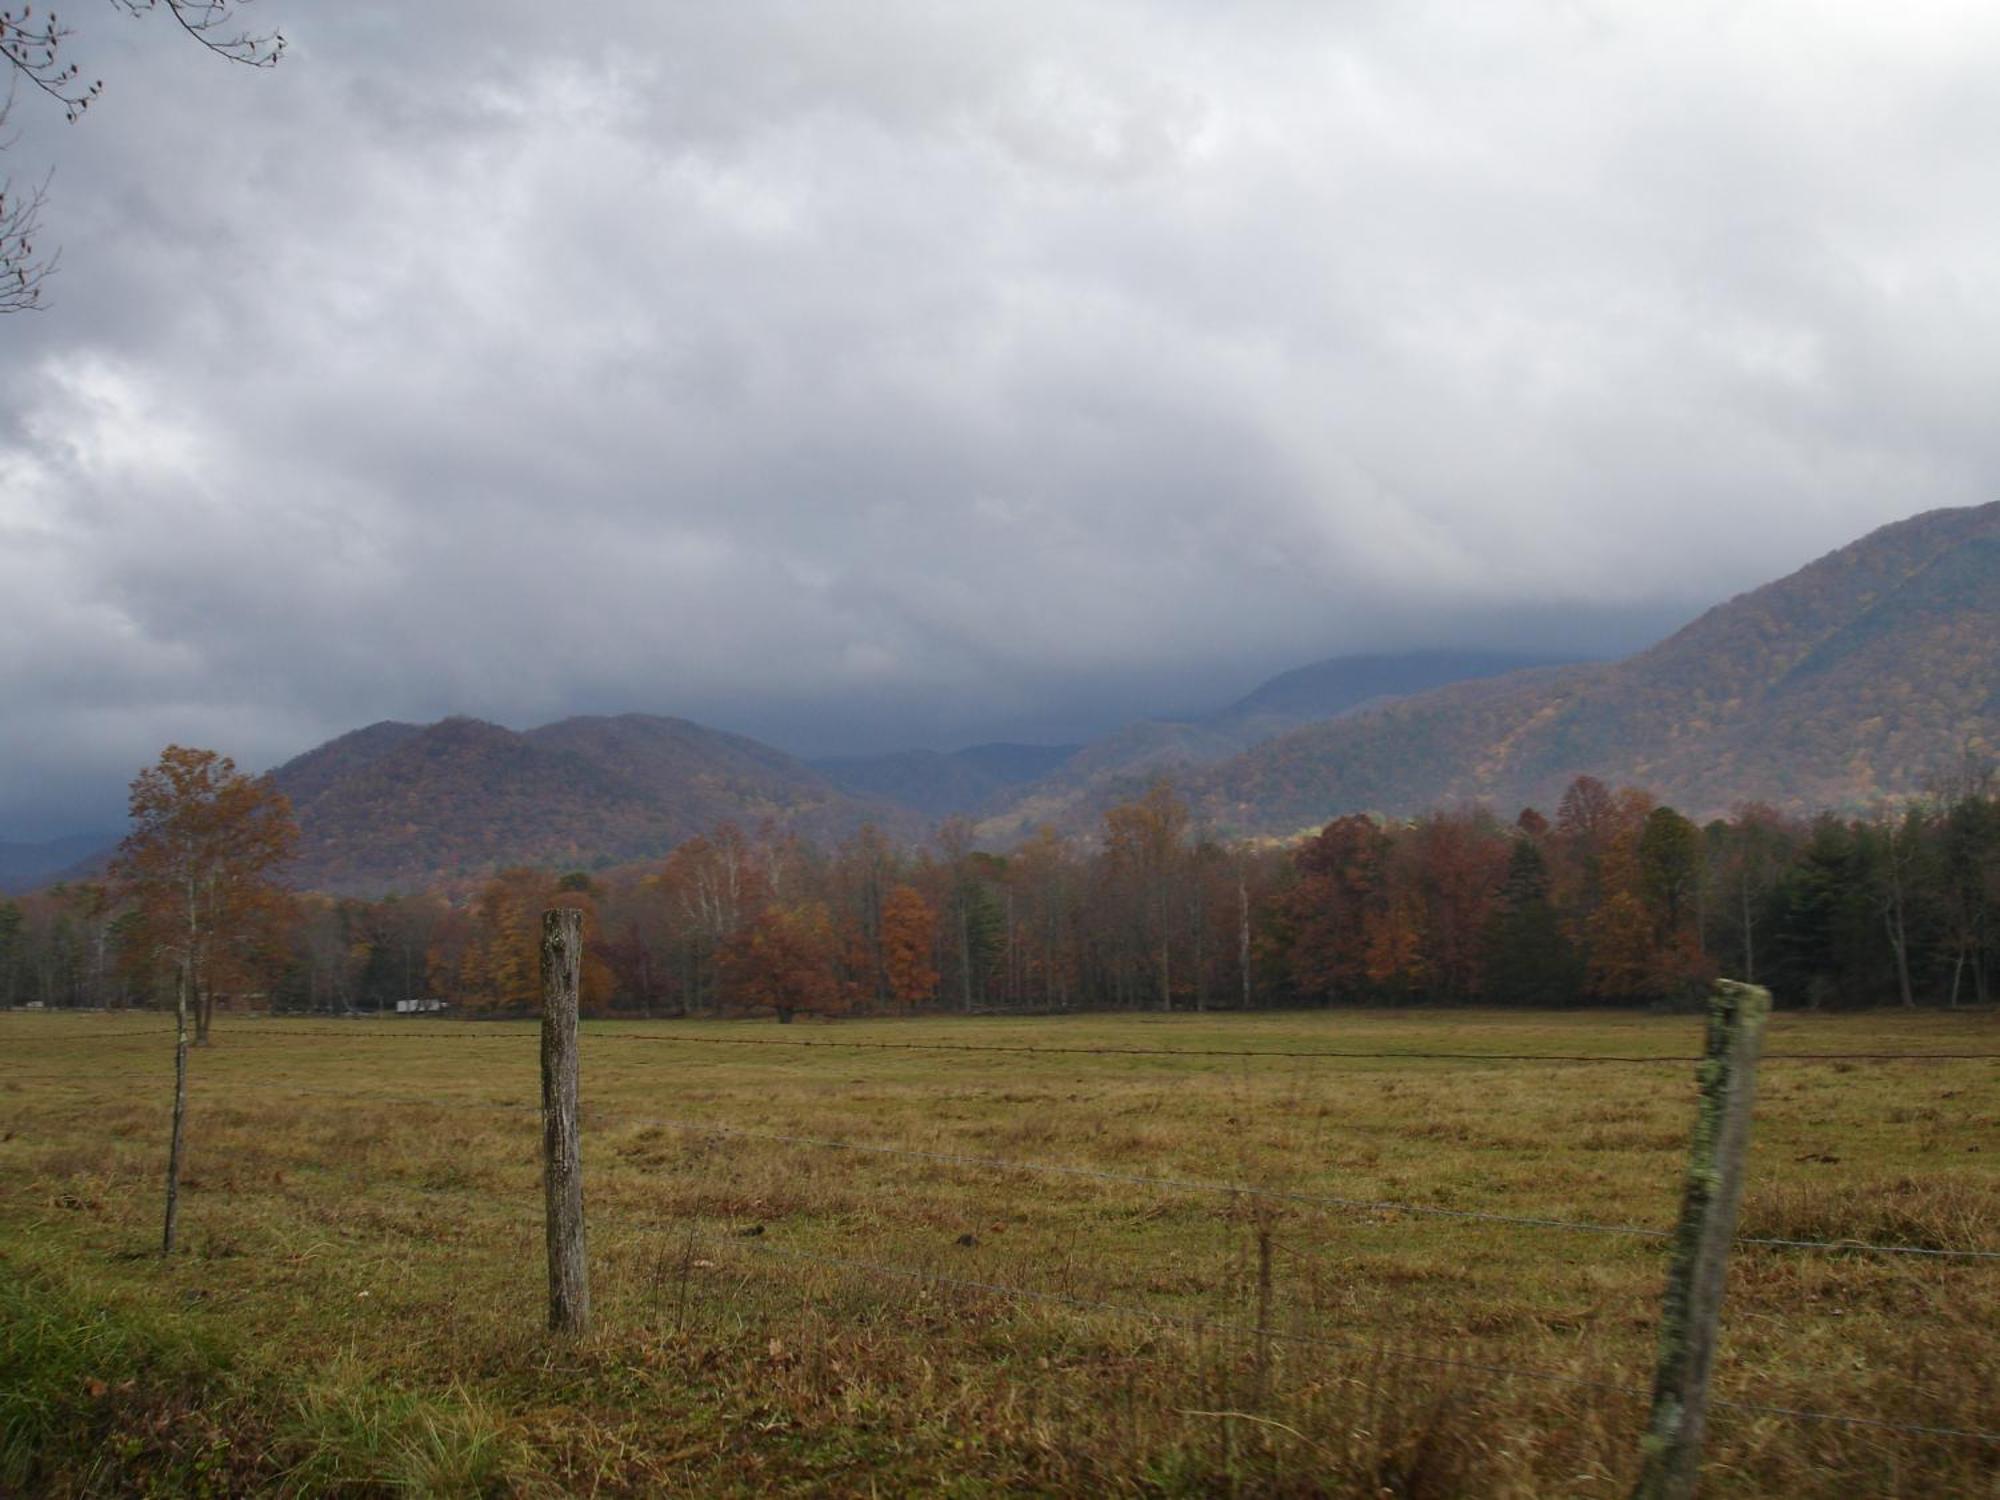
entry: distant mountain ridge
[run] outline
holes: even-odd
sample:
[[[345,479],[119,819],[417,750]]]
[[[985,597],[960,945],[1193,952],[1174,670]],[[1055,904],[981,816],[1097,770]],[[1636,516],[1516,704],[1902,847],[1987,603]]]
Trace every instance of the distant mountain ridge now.
[[[1280,676],[1200,720],[1143,723],[1090,746],[988,743],[953,752],[918,750],[806,763],[760,742],[680,719],[640,714],[576,717],[520,732],[472,718],[449,718],[428,726],[386,720],[338,737],[276,769],[273,783],[292,800],[303,833],[296,883],[338,893],[370,893],[468,878],[512,865],[586,869],[656,857],[725,820],[752,828],[767,822],[819,841],[838,839],[871,822],[899,839],[919,840],[948,815],[973,814],[1058,786],[1069,803],[1108,783],[1161,765],[1188,767],[1214,761],[1302,721],[1467,673],[1502,671],[1531,659],[1476,651],[1332,659]]]
[[[1044,825],[1093,834],[1106,807],[1170,772],[1205,826],[1219,834],[1289,836],[1351,810],[1401,816],[1459,799],[1483,800],[1505,816],[1530,803],[1550,810],[1576,774],[1640,785],[1698,818],[1758,799],[1795,811],[1856,807],[1913,793],[1966,750],[2000,753],[2000,503],[1928,513],[1881,528],[1784,578],[1721,604],[1648,650],[1618,662],[1565,662],[1471,651],[1335,658],[1276,676],[1229,705],[1197,718],[1143,721],[1083,747],[1003,744],[804,762],[762,743],[683,720],[642,714],[571,718],[520,733],[472,718],[370,724],[307,752],[271,773],[296,806],[304,836],[296,883],[333,892],[368,893],[464,880],[513,864],[580,869],[654,858],[722,821],[774,825],[824,843],[872,822],[899,840],[921,840],[948,814],[981,814],[980,839],[1004,847]],[[20,889],[101,867],[108,840],[87,836],[40,845],[0,845],[0,887]]]
[[[664,855],[684,840],[729,819],[753,828],[767,821],[815,839],[839,838],[870,821],[906,837],[918,831],[909,813],[889,804],[852,797],[797,760],[758,742],[674,718],[628,715],[568,719],[521,733],[471,718],[449,718],[427,727],[386,721],[342,736],[276,769],[272,780],[293,802],[303,837],[293,880],[302,886],[347,894],[409,889],[518,865],[584,869]]]
[[[809,763],[846,792],[889,799],[935,819],[978,812],[1005,793],[1046,776],[1084,747],[1075,744],[1047,745],[988,743],[950,752],[914,749],[869,756],[829,757]]]
[[[1459,797],[1485,800],[1506,814],[1528,803],[1549,809],[1576,774],[1643,786],[1691,815],[1704,818],[1751,799],[1802,812],[1910,795],[1967,749],[1987,754],[2000,750],[2000,503],[1931,512],[1884,527],[1786,577],[1719,605],[1657,645],[1623,661],[1543,670],[1452,686],[1288,733],[1187,778],[1184,789],[1215,827],[1238,833],[1288,834],[1352,810],[1404,815]]]
[[[25,892],[65,877],[73,872],[82,875],[85,867],[102,860],[120,837],[114,834],[78,834],[45,841],[0,843],[0,893]]]
[[[1555,656],[1462,649],[1345,656],[1325,659],[1272,677],[1229,705],[1194,719],[1139,721],[1088,745],[1008,805],[992,809],[980,825],[981,836],[990,843],[1006,843],[1045,822],[1074,829],[1088,824],[1111,802],[1134,794],[1158,775],[1186,777],[1304,725],[1332,720],[1375,704],[1419,693],[1446,684],[1479,680],[1574,660]]]
[[[1349,655],[1331,658],[1275,675],[1238,700],[1198,722],[1217,727],[1251,728],[1278,723],[1287,728],[1333,717],[1376,701],[1401,697],[1463,681],[1480,680],[1535,667],[1565,664],[1579,660],[1575,656],[1460,649]]]

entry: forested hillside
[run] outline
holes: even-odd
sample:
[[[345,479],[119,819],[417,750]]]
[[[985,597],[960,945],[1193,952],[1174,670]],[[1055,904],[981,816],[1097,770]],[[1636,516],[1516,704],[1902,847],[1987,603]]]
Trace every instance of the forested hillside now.
[[[1272,677],[1229,705],[1193,719],[1143,719],[1086,745],[1007,805],[985,808],[984,835],[997,842],[1024,835],[1043,822],[1075,823],[1162,774],[1183,776],[1196,767],[1222,761],[1301,726],[1334,719],[1370,705],[1400,699],[1448,684],[1474,682],[1549,664],[1552,658],[1516,653],[1458,650],[1346,656],[1326,659]]]
[[[1298,836],[1350,812],[1403,816],[1468,799],[1508,817],[1524,805],[1554,806],[1577,776],[1644,787],[1701,822],[1749,802],[1796,814],[1908,799],[1959,758],[2000,748],[2000,504],[1930,513],[1879,530],[1784,579],[1720,605],[1658,645],[1622,662],[1516,667],[1522,659],[1474,652],[1335,659],[1277,677],[1237,702],[1194,721],[1145,721],[1086,747],[991,744],[962,751],[848,758],[816,768],[758,742],[681,720],[643,715],[573,718],[522,733],[473,719],[372,724],[300,756],[273,774],[296,808],[304,841],[293,879],[301,887],[354,895],[463,883],[511,867],[596,870],[657,857],[722,822],[832,843],[870,823],[900,848],[921,843],[944,816],[985,808],[976,837],[988,849],[1015,848],[1044,828],[1095,839],[1108,809],[1137,797],[1158,774],[1171,774],[1197,826],[1218,835]],[[1445,678],[1462,679],[1405,697],[1394,691]],[[1301,728],[1283,728],[1303,714],[1333,715]]]
[[[115,841],[115,836],[85,834],[32,843],[0,843],[0,891],[26,891],[54,879],[107,850]]]
[[[2000,747],[2000,504],[1928,513],[1879,530],[1784,579],[1718,606],[1660,644],[1625,661],[1547,669],[1445,688],[1284,735],[1184,781],[1199,814],[1226,831],[1289,835],[1351,810],[1403,814],[1454,798],[1478,798],[1506,813],[1528,804],[1550,805],[1577,774],[1640,784],[1699,818],[1754,800],[1792,811],[1865,807],[1877,799],[1908,797],[1964,751]]]
[[[915,749],[875,755],[827,758],[812,762],[813,768],[847,792],[886,799],[934,819],[973,814],[1055,770],[1083,748],[1076,744],[1050,745],[988,743],[950,752]]]
[[[1227,1009],[1326,1004],[1475,1003],[1528,1006],[1685,1003],[1718,973],[1768,984],[1785,1005],[1991,1004],[2000,972],[2000,784],[1988,763],[1964,761],[1910,808],[1869,817],[1796,819],[1757,804],[1703,826],[1638,789],[1579,778],[1546,810],[1507,820],[1461,805],[1394,822],[1347,815],[1293,846],[1225,844],[1196,831],[1188,808],[1164,782],[1109,811],[1089,842],[1043,833],[1006,856],[977,850],[957,831],[913,850],[866,828],[833,842],[721,824],[661,857],[607,872],[504,869],[467,890],[416,891],[377,901],[304,894],[289,906],[269,946],[245,957],[241,983],[283,1010],[386,1010],[418,994],[446,998],[458,1011],[519,1013],[537,1005],[540,913],[559,904],[585,911],[584,1003],[597,1013],[826,1015],[981,1009]],[[169,976],[126,918],[115,890],[83,883],[0,904],[0,1004],[31,998],[52,1005],[148,1003],[169,991]]]
[[[818,838],[836,837],[870,821],[917,832],[896,809],[846,795],[804,764],[757,742],[675,719],[632,715],[566,720],[523,733],[465,717],[426,726],[383,723],[337,739],[277,769],[273,780],[292,800],[304,837],[293,880],[308,888],[347,893],[410,890],[519,865],[586,869],[659,855],[720,820],[735,819],[752,828],[768,822]]]

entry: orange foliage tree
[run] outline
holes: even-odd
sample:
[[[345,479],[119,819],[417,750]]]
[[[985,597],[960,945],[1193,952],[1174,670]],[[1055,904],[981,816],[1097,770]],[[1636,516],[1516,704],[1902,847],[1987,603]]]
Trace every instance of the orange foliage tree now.
[[[1284,910],[1293,936],[1287,954],[1292,977],[1302,994],[1340,1000],[1369,976],[1368,933],[1381,917],[1383,866],[1389,840],[1371,817],[1352,815],[1335,820],[1299,847],[1294,860],[1297,880],[1285,893]],[[1402,963],[1385,959],[1392,971],[1400,970]]]
[[[267,782],[239,772],[230,758],[209,750],[171,745],[130,784],[131,830],[121,843],[112,873],[133,908],[131,950],[172,969],[183,1030],[191,1006],[199,1043],[208,1043],[217,992],[256,987],[281,938],[289,899],[274,877],[296,848],[299,833],[288,800]]]
[[[727,941],[720,958],[723,973],[732,995],[740,1001],[770,1005],[781,1022],[788,1023],[799,1013],[835,1014],[846,1008],[846,994],[837,972],[842,950],[827,907],[819,901],[791,904],[771,903]]]
[[[472,1009],[538,1011],[541,1003],[540,946],[542,912],[552,907],[574,907],[583,910],[585,951],[580,976],[579,1007],[592,1014],[608,1007],[612,983],[599,928],[593,887],[585,877],[571,876],[558,880],[541,871],[518,868],[502,871],[486,883],[473,903],[471,937],[457,949],[458,969],[455,988],[463,1004]]]
[[[936,996],[940,976],[934,961],[937,923],[936,913],[920,892],[909,884],[898,884],[884,897],[881,920],[881,942],[883,966],[889,999],[910,1009]]]
[[[1174,1008],[1173,947],[1181,926],[1179,897],[1186,863],[1184,841],[1189,822],[1189,807],[1176,796],[1171,782],[1162,777],[1139,799],[1107,809],[1104,818],[1104,847],[1107,884],[1115,903],[1125,909],[1122,927],[1137,951],[1129,955],[1140,969],[1149,967],[1162,1010]]]

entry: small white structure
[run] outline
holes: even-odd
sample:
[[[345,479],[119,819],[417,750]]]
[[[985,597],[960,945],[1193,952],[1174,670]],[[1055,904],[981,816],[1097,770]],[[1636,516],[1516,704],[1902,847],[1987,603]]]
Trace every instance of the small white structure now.
[[[427,997],[401,1000],[396,1002],[395,1009],[398,1014],[423,1013],[431,1013],[440,1012],[446,1008],[446,1003],[442,998]]]

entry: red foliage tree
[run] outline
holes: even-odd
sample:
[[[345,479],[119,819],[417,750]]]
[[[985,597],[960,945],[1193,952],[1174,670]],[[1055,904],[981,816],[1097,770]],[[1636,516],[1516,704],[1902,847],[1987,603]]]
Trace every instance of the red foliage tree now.
[[[258,985],[257,972],[278,948],[288,910],[288,899],[273,877],[297,848],[298,832],[289,801],[265,780],[238,772],[232,759],[212,751],[171,745],[131,783],[130,812],[133,827],[120,846],[112,873],[134,910],[134,950],[172,969],[183,1014],[192,1005],[198,1042],[207,1043],[217,992]]]
[[[1287,957],[1293,981],[1302,993],[1338,1001],[1368,978],[1368,933],[1381,919],[1385,859],[1390,841],[1372,819],[1358,815],[1339,818],[1301,846],[1295,857],[1296,881],[1284,896],[1293,938]]]
[[[789,1023],[797,1013],[836,1014],[846,1009],[846,997],[838,975],[841,947],[826,905],[812,901],[795,904],[771,903],[729,940],[721,955],[722,968],[733,996],[741,1003],[769,1005],[782,1023]]]
[[[910,884],[898,884],[884,897],[881,920],[881,946],[883,967],[889,1000],[910,1009],[937,996],[939,973],[933,960],[936,939],[937,917],[929,902]]]

